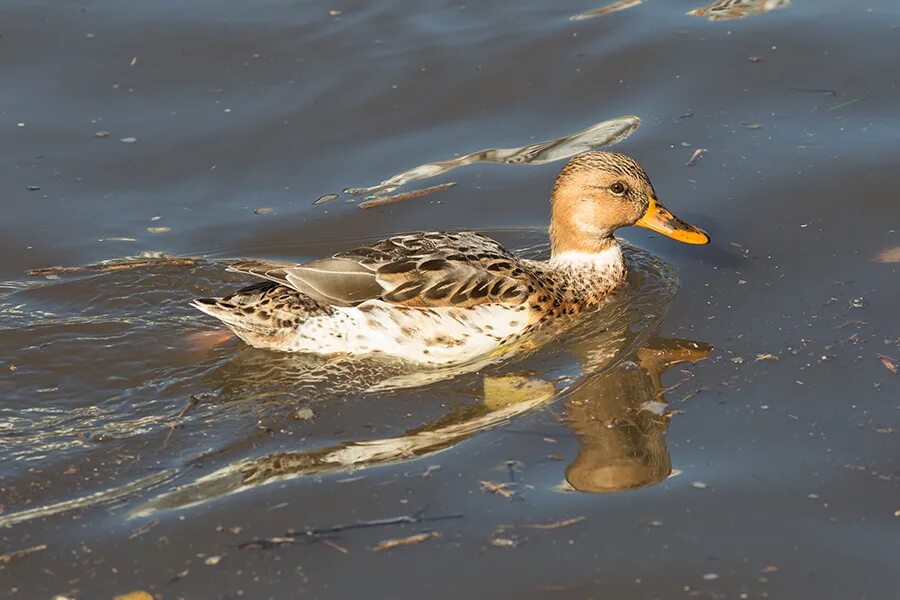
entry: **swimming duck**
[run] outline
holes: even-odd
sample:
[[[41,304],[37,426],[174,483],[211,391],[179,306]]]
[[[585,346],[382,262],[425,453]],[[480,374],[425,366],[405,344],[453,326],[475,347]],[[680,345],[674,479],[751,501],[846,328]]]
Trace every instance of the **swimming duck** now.
[[[478,233],[431,231],[401,235],[305,264],[242,261],[229,266],[229,270],[259,277],[265,280],[224,297],[195,299],[192,306],[223,321],[237,336],[252,346],[274,350],[329,355],[383,355],[434,365],[461,362],[494,352],[552,321],[595,307],[625,279],[626,270],[620,246],[613,233],[619,228],[637,224],[689,244],[707,244],[708,234],[674,216],[658,201],[648,176],[636,161],[622,154],[589,150],[572,158],[561,170],[552,189],[550,230],[551,256],[546,262],[519,258],[492,239]]]

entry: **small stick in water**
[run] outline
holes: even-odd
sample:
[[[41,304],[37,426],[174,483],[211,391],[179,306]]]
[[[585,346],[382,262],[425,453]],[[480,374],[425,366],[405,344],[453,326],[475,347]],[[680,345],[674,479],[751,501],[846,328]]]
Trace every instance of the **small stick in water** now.
[[[441,537],[440,532],[425,532],[413,535],[403,538],[395,538],[383,540],[368,549],[373,552],[378,552],[404,546],[416,544],[426,541],[433,538],[437,538]]]

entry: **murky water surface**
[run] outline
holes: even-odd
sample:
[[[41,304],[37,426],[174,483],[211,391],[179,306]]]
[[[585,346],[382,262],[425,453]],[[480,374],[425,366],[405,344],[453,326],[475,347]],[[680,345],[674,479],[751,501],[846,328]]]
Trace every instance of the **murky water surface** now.
[[[42,2],[11,0],[0,9],[0,179],[4,188],[0,262],[0,597],[101,598],[143,589],[159,598],[378,597],[766,598],[888,598],[900,588],[897,542],[900,331],[900,208],[898,204],[900,7],[894,0],[778,0],[422,3]],[[549,186],[563,159],[581,150],[610,144],[642,161],[666,205],[713,234],[711,247],[686,247],[642,230],[624,230],[631,269],[627,286],[599,310],[547,339],[495,360],[425,373],[394,363],[315,359],[256,350],[231,339],[186,303],[248,282],[224,268],[236,257],[307,260],[403,231],[440,228],[481,230],[528,257],[545,257]]]

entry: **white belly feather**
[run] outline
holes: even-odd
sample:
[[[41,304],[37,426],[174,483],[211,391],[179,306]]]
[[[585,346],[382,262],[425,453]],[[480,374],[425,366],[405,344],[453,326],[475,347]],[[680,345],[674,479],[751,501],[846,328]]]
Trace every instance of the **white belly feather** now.
[[[408,308],[389,305],[379,300],[372,300],[355,307],[334,307],[334,314],[309,318],[300,324],[286,342],[292,351],[326,354],[382,354],[422,363],[443,364],[468,360],[488,353],[521,334],[529,325],[529,313],[509,306],[494,304],[465,308]]]

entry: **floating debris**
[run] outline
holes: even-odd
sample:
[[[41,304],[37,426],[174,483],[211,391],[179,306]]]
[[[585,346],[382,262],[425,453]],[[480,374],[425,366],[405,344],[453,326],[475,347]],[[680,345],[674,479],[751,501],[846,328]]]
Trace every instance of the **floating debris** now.
[[[812,88],[799,88],[791,87],[787,89],[792,91],[803,92],[817,93],[826,96],[837,96],[837,90],[830,89]]]
[[[120,142],[125,143],[133,143],[137,142],[137,138],[135,137],[125,137],[120,139]]]
[[[482,491],[497,494],[505,498],[511,498],[516,496],[519,494],[514,490],[509,489],[515,484],[511,483],[497,483],[495,482],[482,480],[480,483]]]
[[[215,566],[219,564],[222,560],[222,556],[218,555],[213,555],[215,556],[210,556],[205,559],[204,564],[211,566]]]
[[[99,238],[98,241],[101,242],[136,242],[137,240],[136,238],[124,237],[108,237],[104,238]]]
[[[454,514],[429,517],[422,516],[422,510],[414,515],[403,515],[396,517],[366,521],[358,521],[354,523],[337,525],[329,527],[309,529],[305,529],[301,531],[291,530],[287,532],[282,536],[263,539],[257,539],[242,543],[238,545],[238,549],[255,548],[265,548],[292,543],[298,539],[310,539],[328,543],[328,540],[320,536],[356,529],[363,529],[404,524],[413,524],[462,518],[462,514]],[[346,549],[341,550],[346,553]]]
[[[119,595],[115,595],[112,600],[154,600],[154,596],[145,591],[141,590],[134,591]],[[185,575],[187,574],[185,571]]]
[[[705,482],[701,481],[693,481],[691,484],[692,487],[696,489],[706,489],[709,487],[708,486]]]
[[[570,584],[549,584],[537,587],[534,591],[541,592],[549,592],[553,593],[560,592],[569,592],[578,591],[584,589],[583,586]]]
[[[134,66],[136,65],[138,61],[138,58],[139,57],[135,56],[131,59],[130,64],[130,66]]]
[[[495,547],[504,548],[516,548],[518,545],[518,540],[510,538],[495,537],[490,540],[491,545]]]
[[[41,188],[38,186],[32,185],[30,185],[25,188],[28,191],[39,191]]]
[[[762,124],[755,123],[751,123],[749,124],[745,124],[741,126],[744,128],[750,130],[758,130],[763,128]]]
[[[378,552],[400,547],[416,544],[432,539],[441,538],[440,532],[424,532],[402,538],[394,538],[383,540],[368,549],[373,552]]]
[[[900,263],[900,246],[886,249],[879,253],[873,260],[880,263]]]
[[[853,99],[836,105],[829,108],[828,111],[833,111],[850,106],[857,103],[868,99],[868,97],[858,97]]]
[[[571,22],[572,21],[584,20],[601,16],[614,12],[620,11],[629,8],[642,4],[643,0],[619,0],[610,4],[570,17]]]
[[[756,354],[755,362],[762,361],[775,361],[779,360],[777,356],[769,353]]]
[[[693,153],[691,157],[686,164],[687,167],[691,167],[695,165],[703,156],[708,150],[704,148],[697,148]]]
[[[0,563],[8,563],[14,560],[20,559],[32,554],[46,550],[48,546],[45,544],[38,545],[23,549],[2,554],[0,554]]]
[[[171,227],[161,226],[152,226],[147,228],[148,233],[158,234],[161,233],[166,233],[171,231]]]
[[[878,358],[883,366],[887,369],[893,374],[896,375],[898,371],[896,364],[893,359],[881,354],[877,354]]]
[[[154,520],[147,524],[134,530],[129,534],[128,539],[135,539],[145,534],[160,524],[158,520]]]
[[[586,516],[580,516],[572,518],[549,523],[543,524],[533,524],[523,525],[523,527],[543,530],[556,529],[570,526],[586,520]]]
[[[368,209],[390,204],[404,200],[421,197],[449,189],[457,185],[456,181],[446,183],[407,192],[391,196],[383,197],[369,200],[359,204],[359,208],[364,209]]]
[[[686,13],[691,16],[704,16],[711,21],[733,20],[763,14],[770,11],[786,7],[790,4],[792,0],[716,0],[707,6],[696,8]]]
[[[253,210],[254,214],[261,215],[267,215],[272,213],[274,209],[266,207],[261,207],[263,208],[257,208]]]
[[[702,575],[702,579],[706,581],[713,581],[719,579],[719,575],[716,573],[707,573]]]
[[[311,420],[315,418],[315,414],[313,410],[308,407],[305,407],[298,409],[294,412],[293,417],[294,420],[300,420],[307,421]]]
[[[322,204],[338,199],[340,195],[332,193],[328,193],[330,194],[325,194],[321,196],[313,202],[313,205],[318,205]]]
[[[106,138],[110,136],[110,132],[108,131],[98,131],[94,133],[94,137],[99,138]]]

